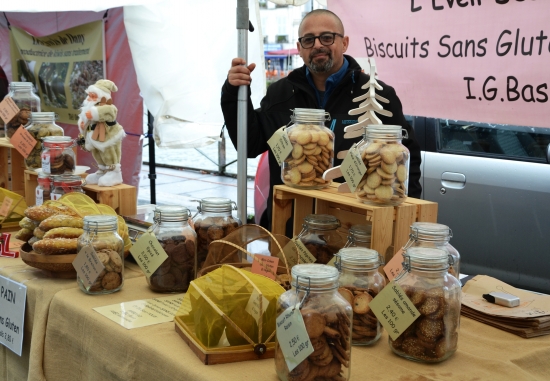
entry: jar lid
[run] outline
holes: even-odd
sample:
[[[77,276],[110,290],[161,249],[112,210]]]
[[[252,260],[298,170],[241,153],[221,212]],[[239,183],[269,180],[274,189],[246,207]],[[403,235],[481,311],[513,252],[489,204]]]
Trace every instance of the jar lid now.
[[[355,241],[366,242],[371,242],[372,226],[370,225],[363,224],[365,225],[355,225],[351,226],[348,233],[349,237],[350,238]]]
[[[331,230],[336,229],[341,226],[340,221],[334,216],[326,214],[310,214],[304,218],[304,221],[307,226],[314,229],[327,230]]]
[[[47,136],[43,138],[43,141],[44,145],[48,146],[49,145],[53,145],[57,144],[67,146],[72,143],[72,138],[69,136]]]
[[[55,113],[53,112],[31,112],[31,121],[55,121]]]
[[[9,85],[10,89],[15,89],[13,90],[20,89],[32,89],[33,87],[33,83],[31,82],[11,82]]]
[[[448,239],[452,238],[452,232],[450,228],[446,225],[437,223],[423,222],[414,222],[410,228],[411,234],[411,238],[423,240],[427,240]]]
[[[447,251],[435,248],[417,247],[412,247],[407,249],[403,255],[404,259],[405,268],[411,268],[420,270],[433,271],[448,269],[452,258]]]
[[[82,186],[83,182],[82,178],[78,175],[60,175],[56,176],[53,176],[53,182],[54,186]]]
[[[100,231],[107,230],[118,230],[118,220],[117,216],[109,215],[89,215],[83,217],[83,229],[90,231],[96,230]]]
[[[386,138],[397,139],[403,139],[403,132],[405,133],[405,137],[408,137],[406,130],[404,130],[402,126],[398,125],[368,125],[364,127],[364,131],[363,135],[364,139],[368,139],[377,138],[382,139]]]
[[[157,206],[154,211],[154,221],[157,223],[164,221],[165,222],[180,222],[187,221],[190,215],[189,211],[186,207],[180,206]]]
[[[338,270],[334,267],[321,264],[313,264],[298,264],[293,267],[291,271],[292,282],[291,285],[297,288],[306,288],[310,287],[320,289],[318,288],[329,289],[338,287],[338,282],[339,274]]]
[[[341,248],[337,254],[337,263],[341,268],[353,270],[363,270],[376,269],[385,263],[384,262],[379,254],[376,250],[360,247]]]
[[[330,120],[330,114],[323,109],[298,108],[293,109],[293,115],[291,115],[291,121],[294,123],[313,123],[311,122],[319,123],[323,123],[327,120]]]
[[[202,211],[207,212],[230,212],[237,209],[236,204],[232,200],[228,198],[216,197],[208,197],[197,200],[199,203],[199,207],[198,205],[197,209],[200,213]]]

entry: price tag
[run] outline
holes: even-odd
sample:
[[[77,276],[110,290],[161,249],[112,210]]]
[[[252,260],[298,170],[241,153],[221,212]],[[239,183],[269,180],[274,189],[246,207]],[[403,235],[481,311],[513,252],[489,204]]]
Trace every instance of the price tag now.
[[[312,263],[316,262],[316,258],[312,255],[305,245],[297,238],[292,238],[295,243],[298,253],[299,259],[299,263]]]
[[[259,320],[261,315],[267,310],[269,304],[269,300],[262,295],[255,289],[254,289],[249,300],[245,309],[245,311],[249,313],[256,321],[259,325]],[[260,299],[262,304],[260,308],[260,306]]]
[[[355,192],[356,189],[363,176],[367,171],[367,169],[360,156],[355,145],[348,151],[348,153],[342,162],[340,167],[343,175],[352,193]]]
[[[335,265],[336,259],[336,255],[334,255],[332,259],[326,264],[329,266],[334,267]]]
[[[419,312],[399,285],[392,281],[371,301],[369,305],[372,311],[393,340],[395,340],[420,316]]]
[[[21,357],[23,343],[25,310],[26,300],[27,286],[4,277],[0,275],[0,343]]]
[[[36,196],[35,200],[36,206],[39,206],[43,204],[43,189],[36,189]]]
[[[19,153],[25,158],[27,158],[37,143],[37,140],[22,126],[20,126],[13,135],[10,140],[10,142]]]
[[[130,251],[136,261],[148,279],[157,269],[168,257],[168,256],[160,244],[155,236],[148,232],[145,232],[131,248]]]
[[[402,263],[404,259],[403,256],[403,249],[400,249],[384,267],[383,269],[387,276],[390,281],[391,281],[403,270]]]
[[[277,130],[267,142],[271,149],[279,165],[281,165],[284,161],[291,153],[293,148],[287,133],[285,125]]]
[[[105,268],[94,249],[91,245],[85,245],[80,251],[74,260],[72,264],[75,269],[77,274],[84,284],[87,290],[94,284],[98,277]]]
[[[13,203],[13,199],[9,197],[5,196],[1,206],[0,209],[0,216],[8,217],[10,213],[11,207]]]
[[[4,122],[4,123],[8,123],[9,122],[18,114],[20,110],[11,97],[5,97],[3,101],[1,102],[0,103],[0,116]]]
[[[283,252],[287,262],[289,268],[294,266],[294,265],[298,264],[298,252],[295,244],[293,240],[292,240],[283,248]],[[280,252],[277,256],[280,260],[284,262],[283,254]]]
[[[276,331],[277,339],[286,361],[289,371],[291,371],[309,356],[314,350],[309,338],[300,310],[293,307],[288,307],[276,320]]]
[[[51,173],[50,157],[49,153],[42,153],[41,157],[41,161],[42,171],[45,173]]]
[[[279,262],[279,258],[277,257],[256,254],[253,261],[251,271],[253,273],[265,276],[275,281],[276,277],[277,267]]]

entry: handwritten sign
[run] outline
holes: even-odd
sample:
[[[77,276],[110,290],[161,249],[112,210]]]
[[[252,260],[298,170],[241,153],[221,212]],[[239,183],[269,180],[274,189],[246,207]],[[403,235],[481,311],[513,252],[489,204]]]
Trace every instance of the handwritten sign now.
[[[7,123],[11,121],[17,114],[20,110],[11,97],[5,97],[0,103],[0,116],[4,122],[5,123]]]
[[[277,256],[281,261],[285,262],[285,257],[289,268],[294,266],[294,265],[298,264],[298,253],[296,245],[294,240],[290,240],[287,245],[286,244],[284,248],[282,253],[280,252]],[[284,252],[284,256],[283,258],[283,254]]]
[[[296,246],[297,252],[298,250],[299,263],[312,263],[316,262],[316,257],[311,254],[311,253],[299,238],[294,238],[293,240]]]
[[[384,271],[386,274],[389,280],[392,281],[403,269],[403,268],[402,264],[404,259],[403,256],[403,249],[400,249],[384,267]]]
[[[23,284],[19,283],[7,278],[0,276],[0,343],[21,357],[22,351],[24,328],[24,322],[26,299],[27,287]]]
[[[363,176],[367,171],[367,169],[361,158],[360,154],[358,153],[357,149],[354,145],[348,152],[341,165],[341,170],[344,177],[348,185],[351,192],[355,192],[356,189]]]
[[[286,361],[289,371],[291,371],[309,356],[314,350],[307,332],[300,310],[293,307],[289,307],[279,315],[276,321],[276,333],[278,342]]]
[[[13,203],[13,199],[9,197],[5,196],[1,206],[0,209],[0,216],[4,216],[5,217],[9,216],[11,209],[11,207]]]
[[[250,297],[246,307],[245,311],[249,313],[256,321],[259,324],[260,317],[267,309],[269,305],[269,300],[262,295],[258,294],[260,293],[254,289]],[[261,307],[260,304],[260,299],[261,301]]]
[[[285,125],[277,130],[267,142],[271,149],[279,165],[281,165],[284,161],[291,153],[293,148],[287,133]]]
[[[37,140],[22,126],[18,128],[11,138],[10,142],[14,147],[24,158],[28,157],[33,149],[37,145]]]
[[[94,284],[98,277],[105,268],[94,249],[91,245],[87,245],[83,247],[75,258],[72,264],[76,271],[78,276],[83,283],[86,289],[88,289]]]
[[[256,254],[253,261],[251,270],[253,274],[254,273],[265,276],[273,280],[277,279],[276,278],[277,268],[279,262],[279,258],[271,256]]]
[[[155,236],[148,232],[142,235],[132,247],[130,251],[136,261],[148,279],[157,269],[168,257],[168,256],[160,244]]]

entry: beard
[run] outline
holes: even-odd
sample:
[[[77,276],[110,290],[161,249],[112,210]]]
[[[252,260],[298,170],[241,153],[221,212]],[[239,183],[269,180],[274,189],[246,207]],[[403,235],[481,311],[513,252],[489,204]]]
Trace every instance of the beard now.
[[[98,101],[89,101],[86,99],[85,99],[82,104],[80,109],[81,111],[79,115],[79,116],[85,120],[86,120],[85,113],[91,109],[92,107],[96,106],[97,102]]]
[[[329,71],[332,69],[333,65],[332,52],[328,49],[323,48],[317,49],[312,50],[309,56],[310,61],[309,68],[311,72],[316,73],[324,73]],[[323,53],[328,55],[328,57],[325,61],[318,63],[315,62],[313,57],[318,53]]]

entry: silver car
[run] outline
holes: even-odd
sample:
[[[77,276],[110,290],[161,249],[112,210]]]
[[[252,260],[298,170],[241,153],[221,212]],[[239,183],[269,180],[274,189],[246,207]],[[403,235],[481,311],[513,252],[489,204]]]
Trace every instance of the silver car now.
[[[422,173],[423,199],[438,202],[438,222],[448,225],[454,234],[450,242],[461,254],[461,272],[472,275],[483,274],[491,276],[517,287],[546,293],[550,292],[550,128],[538,128],[465,122],[412,116],[409,120],[413,126],[422,148]]]

